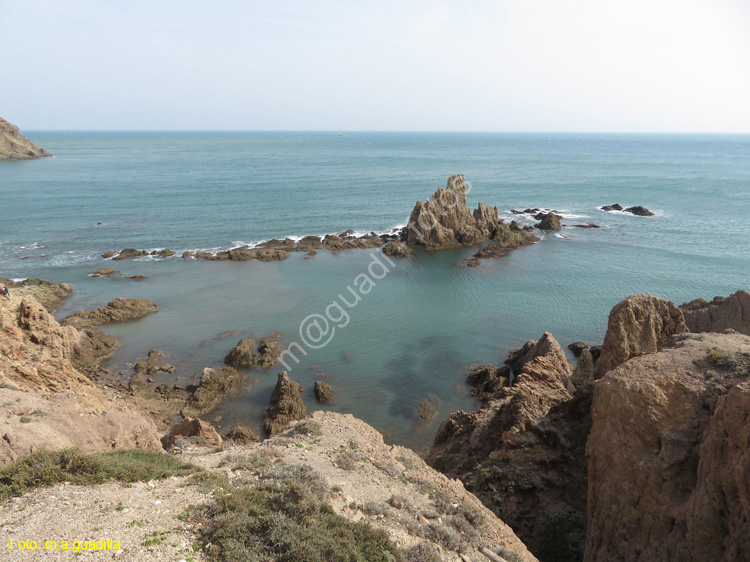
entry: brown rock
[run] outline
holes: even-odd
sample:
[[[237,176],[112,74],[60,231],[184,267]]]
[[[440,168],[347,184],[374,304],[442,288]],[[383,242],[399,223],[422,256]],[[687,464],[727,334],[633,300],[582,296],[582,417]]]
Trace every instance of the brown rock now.
[[[587,388],[593,385],[594,379],[595,369],[593,357],[588,347],[581,352],[580,357],[571,377],[571,381],[575,388],[578,389]]]
[[[115,274],[116,272],[114,269],[110,268],[101,268],[97,270],[91,276],[97,278],[102,277],[109,277]]]
[[[333,389],[330,385],[322,381],[319,380],[314,383],[314,394],[317,401],[321,403],[331,403],[334,401],[335,397]]]
[[[573,352],[576,357],[579,357],[584,349],[589,349],[589,345],[585,342],[581,341],[577,341],[572,343],[567,346],[569,350]]]
[[[392,240],[385,245],[382,251],[385,254],[392,257],[403,258],[409,257],[413,255],[412,250],[405,244],[397,240]]]
[[[260,441],[260,438],[255,431],[248,427],[236,425],[229,433],[226,437],[227,440],[230,440],[239,445],[244,445]]]
[[[258,353],[254,356],[255,362],[261,369],[268,369],[274,365],[282,351],[282,347],[279,342],[269,339],[261,339],[258,345]]]
[[[470,391],[471,395],[477,397],[482,403],[486,403],[498,396],[502,389],[508,386],[510,374],[510,368],[506,366],[496,367],[489,365],[482,365],[471,370],[467,376],[467,383],[470,387]]]
[[[79,311],[72,314],[62,321],[60,325],[77,327],[79,328],[128,321],[140,318],[148,314],[159,310],[156,304],[148,300],[142,299],[116,298],[109,302],[106,306],[90,311]]]
[[[540,239],[533,234],[531,227],[522,228],[514,221],[508,226],[501,221],[497,225],[496,230],[489,244],[478,251],[473,258],[482,259],[486,259],[500,257],[507,254],[507,252],[534,243]]]
[[[149,252],[144,250],[139,250],[132,248],[125,248],[111,258],[114,260],[118,260],[131,259],[145,256],[149,255]]]
[[[691,332],[724,332],[728,330],[733,330],[743,334],[750,335],[750,293],[740,290],[727,297],[716,297],[710,302],[700,299],[685,303],[679,307],[685,318],[686,325]]]
[[[439,406],[442,404],[442,399],[433,394],[428,394],[420,403],[415,411],[416,425],[415,431],[420,434],[431,426],[434,420],[437,415]]]
[[[139,374],[143,373],[150,374],[154,374],[158,372],[159,368],[158,362],[163,352],[158,349],[153,349],[148,352],[147,358],[134,364],[134,373]]]
[[[106,259],[108,259],[114,257],[119,252],[112,250],[111,250],[102,254],[102,257]]]
[[[257,357],[253,353],[255,346],[255,340],[251,338],[242,338],[224,359],[224,363],[236,367],[250,367],[254,365]]]
[[[280,371],[277,383],[264,414],[264,427],[269,437],[281,432],[291,421],[300,420],[308,414],[301,396],[303,390],[297,383],[290,379],[286,371]]]
[[[190,440],[191,442],[207,446],[217,446],[221,445],[223,441],[214,427],[208,422],[195,418],[187,418],[184,422],[177,424],[171,428],[170,433],[162,438],[162,444],[165,450],[169,450],[174,447],[177,440],[181,438]]]
[[[615,204],[602,206],[601,209],[608,212],[611,211],[622,211],[623,207],[619,204]]]
[[[561,230],[560,217],[552,212],[548,212],[541,217],[541,222],[536,225],[536,228],[543,230],[553,231],[557,231]]]
[[[202,372],[200,384],[194,389],[189,387],[188,391],[193,391],[181,413],[185,417],[205,415],[216,409],[226,397],[238,390],[245,376],[232,367],[225,367],[220,369],[206,368]]]
[[[596,364],[597,370],[595,374],[599,377],[632,357],[648,353],[653,353],[659,350],[670,341],[673,335],[688,331],[681,311],[670,301],[647,294],[631,295],[615,306],[610,313],[607,329],[601,355]]]
[[[38,146],[27,138],[20,134],[19,128],[4,119],[0,118],[0,160],[7,159],[13,159],[26,160],[52,156],[52,154]]]
[[[29,278],[19,282],[15,282],[9,279],[4,278],[0,278],[0,284],[4,285],[9,289],[11,296],[16,296],[22,298],[30,295],[53,315],[57,310],[73,292],[73,286],[67,283],[56,284],[52,282],[33,278]]]
[[[742,335],[704,334],[704,341],[688,338],[677,343],[677,347],[645,356],[633,358],[614,369],[594,385],[593,424],[587,445],[589,460],[588,534],[585,560],[620,560],[696,562],[710,560],[746,560],[750,552],[750,490],[747,476],[750,472],[750,385],[743,376],[728,371],[706,371],[712,365],[703,363],[718,348],[729,357],[746,358],[750,352],[750,338]]]
[[[624,212],[630,213],[639,216],[654,216],[654,213],[642,206],[635,206],[624,209]]]

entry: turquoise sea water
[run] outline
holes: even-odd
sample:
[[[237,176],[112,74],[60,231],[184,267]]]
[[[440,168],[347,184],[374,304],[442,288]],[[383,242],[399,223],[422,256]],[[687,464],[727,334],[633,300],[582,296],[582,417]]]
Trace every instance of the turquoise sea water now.
[[[115,296],[148,298],[160,304],[160,312],[133,323],[104,327],[124,344],[108,366],[116,371],[156,346],[168,352],[183,381],[206,366],[218,365],[240,337],[280,331],[285,346],[300,339],[299,324],[311,314],[322,314],[366,269],[380,250],[351,250],[336,255],[323,251],[310,260],[294,254],[282,263],[186,261],[177,256],[185,250],[226,248],[270,238],[352,230],[383,231],[404,224],[417,198],[424,200],[452,174],[462,172],[471,183],[470,207],[481,201],[498,206],[502,215],[511,219],[510,208],[547,207],[564,212],[564,224],[597,222],[601,230],[566,228],[532,246],[469,269],[460,262],[475,249],[427,254],[400,261],[350,310],[325,348],[309,350],[289,374],[304,386],[309,410],[317,408],[311,389],[322,371],[340,395],[332,410],[352,413],[388,433],[393,441],[424,450],[441,420],[452,411],[476,406],[462,385],[461,368],[474,361],[500,363],[508,350],[549,330],[563,345],[578,339],[602,341],[610,308],[630,293],[649,292],[680,302],[699,297],[710,298],[750,287],[750,136],[536,134],[320,133],[26,132],[56,157],[29,162],[0,162],[0,277],[33,277],[73,283],[76,292],[57,317],[77,309],[102,305]],[[244,395],[228,400],[218,411],[226,428],[236,421],[257,425],[277,377],[271,372],[252,370]],[[152,249],[168,247],[179,252],[174,258],[107,262],[100,253],[125,247]],[[429,392],[443,400],[437,421],[423,433],[415,434],[414,409]],[[658,216],[647,218],[601,212],[598,206],[614,203],[646,206]],[[89,277],[99,267],[116,267],[123,275],[146,274],[144,283]]]

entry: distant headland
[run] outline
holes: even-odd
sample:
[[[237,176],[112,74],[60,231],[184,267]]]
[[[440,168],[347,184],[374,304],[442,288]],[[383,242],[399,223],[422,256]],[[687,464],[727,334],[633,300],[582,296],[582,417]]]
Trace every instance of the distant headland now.
[[[19,128],[0,117],[0,160],[7,159],[17,159],[26,160],[52,156],[52,154],[41,148],[21,134]]]

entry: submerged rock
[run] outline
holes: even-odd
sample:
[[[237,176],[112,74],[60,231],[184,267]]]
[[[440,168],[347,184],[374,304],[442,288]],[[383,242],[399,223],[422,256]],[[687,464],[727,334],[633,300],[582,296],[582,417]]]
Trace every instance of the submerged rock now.
[[[117,298],[109,302],[106,306],[90,311],[79,311],[72,314],[62,321],[60,325],[79,327],[96,326],[104,324],[123,322],[137,319],[159,310],[157,305],[153,302],[145,299]]]
[[[304,389],[290,378],[285,370],[278,373],[278,381],[264,413],[264,427],[269,437],[280,433],[292,421],[300,420],[308,414],[301,396]]]

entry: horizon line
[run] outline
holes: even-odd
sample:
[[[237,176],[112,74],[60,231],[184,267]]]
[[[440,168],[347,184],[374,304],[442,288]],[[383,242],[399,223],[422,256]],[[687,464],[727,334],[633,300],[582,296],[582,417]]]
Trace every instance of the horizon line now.
[[[409,130],[327,129],[93,129],[78,129],[56,128],[46,129],[24,128],[21,132],[122,132],[145,133],[314,133],[349,134],[353,133],[414,134],[430,133],[435,134],[553,134],[638,135],[750,135],[750,131],[744,132],[720,131],[604,131],[586,130],[574,131],[552,130],[548,131],[538,130],[500,130],[494,131],[472,130]]]

